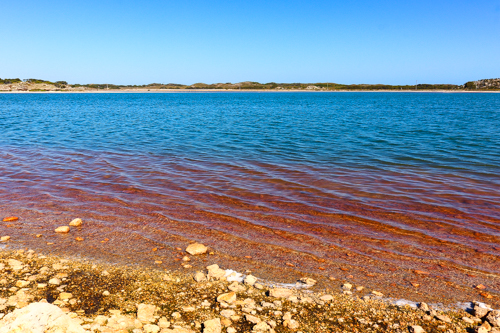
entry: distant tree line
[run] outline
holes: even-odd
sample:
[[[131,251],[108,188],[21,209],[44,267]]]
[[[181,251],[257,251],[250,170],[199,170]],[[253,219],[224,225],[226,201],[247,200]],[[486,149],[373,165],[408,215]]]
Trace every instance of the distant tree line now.
[[[443,84],[394,85],[376,84],[350,84],[350,85],[334,83],[277,83],[273,82],[263,83],[248,81],[236,83],[215,83],[211,84],[197,83],[191,85],[187,85],[172,83],[165,84],[161,83],[154,83],[143,85],[126,85],[104,84],[74,84],[70,85],[65,81],[59,81],[53,82],[45,80],[32,78],[23,80],[17,78],[13,79],[0,79],[0,84],[11,84],[23,82],[34,84],[47,84],[54,85],[58,88],[63,89],[69,87],[77,88],[80,87],[91,89],[110,89],[114,90],[126,88],[153,89],[206,89],[259,90],[351,90],[439,90],[500,90],[500,79],[492,79],[476,81],[470,81],[462,85]]]

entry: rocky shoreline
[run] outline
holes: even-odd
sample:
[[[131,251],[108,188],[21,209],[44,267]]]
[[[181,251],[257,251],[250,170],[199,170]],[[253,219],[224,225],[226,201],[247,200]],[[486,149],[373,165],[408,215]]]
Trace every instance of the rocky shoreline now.
[[[407,305],[397,306],[383,299],[383,293],[374,290],[360,298],[355,294],[364,288],[346,283],[339,289],[315,290],[313,278],[302,278],[296,285],[285,286],[261,280],[247,272],[243,275],[213,264],[194,274],[188,274],[155,269],[144,269],[95,263],[82,260],[70,260],[52,256],[45,256],[30,250],[5,251],[0,251],[0,333],[15,332],[89,332],[180,333],[199,332],[210,333],[229,332],[473,332],[500,332],[500,311],[492,310],[482,303],[473,303],[469,312],[461,310],[440,311],[420,302],[417,309]],[[191,257],[206,255],[206,247],[200,244],[191,244],[186,250],[186,255],[183,259],[188,266]]]

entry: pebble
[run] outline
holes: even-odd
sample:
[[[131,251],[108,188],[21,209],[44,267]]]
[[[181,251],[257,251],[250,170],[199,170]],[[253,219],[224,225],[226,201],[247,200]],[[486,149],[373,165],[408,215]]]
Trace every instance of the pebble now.
[[[80,227],[82,224],[82,220],[80,218],[76,218],[72,220],[69,224],[69,226],[78,227]]]
[[[250,314],[246,314],[245,317],[245,319],[249,322],[254,323],[252,324],[257,324],[261,322],[261,319],[257,317]]]
[[[55,229],[56,234],[57,233],[68,233],[70,230],[69,226],[61,226]]]
[[[71,293],[63,292],[59,294],[59,299],[63,300],[67,300],[73,297],[73,295]]]
[[[4,242],[9,240],[12,238],[9,236],[2,236],[1,238],[0,236],[0,241]]]
[[[61,280],[57,278],[53,278],[49,280],[48,283],[52,285],[59,285],[61,284]]]
[[[351,290],[353,286],[351,285],[353,284],[347,283],[346,283],[342,285],[342,289],[347,290]]]
[[[206,253],[208,249],[205,245],[198,243],[192,243],[194,244],[190,244],[186,249],[186,252],[192,255],[197,255],[204,254]]]
[[[3,218],[3,222],[9,222],[14,221],[19,219],[18,217],[14,216],[11,216]]]

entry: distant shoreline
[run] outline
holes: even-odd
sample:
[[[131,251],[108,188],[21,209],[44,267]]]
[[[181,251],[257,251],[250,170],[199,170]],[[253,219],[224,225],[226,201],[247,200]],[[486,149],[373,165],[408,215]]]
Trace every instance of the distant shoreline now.
[[[68,93],[72,94],[93,93],[205,93],[209,92],[218,93],[223,92],[240,93],[244,92],[265,93],[294,93],[298,92],[309,93],[358,92],[387,93],[500,93],[500,90],[489,91],[483,90],[478,91],[462,90],[308,90],[292,89],[286,90],[264,89],[260,90],[248,89],[120,89],[96,90],[82,90],[38,91],[4,91],[0,90],[0,93],[11,94],[44,94],[48,93],[53,94],[63,94]]]

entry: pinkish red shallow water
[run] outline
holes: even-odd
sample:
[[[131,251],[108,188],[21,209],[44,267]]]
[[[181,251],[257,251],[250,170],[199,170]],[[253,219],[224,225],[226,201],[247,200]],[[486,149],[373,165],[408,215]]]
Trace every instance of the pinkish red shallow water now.
[[[427,293],[445,299],[464,301],[478,299],[496,303],[498,298],[485,299],[474,286],[483,283],[491,295],[500,294],[500,192],[497,184],[451,174],[430,174],[413,169],[398,173],[380,170],[362,170],[335,168],[316,168],[298,163],[275,165],[252,161],[229,163],[188,160],[162,156],[61,150],[42,148],[31,149],[10,147],[0,153],[0,216],[19,215],[20,221],[1,223],[1,233],[12,236],[9,246],[35,248],[62,254],[79,255],[118,262],[148,264],[161,259],[161,267],[177,268],[181,254],[174,249],[195,240],[205,244],[217,252],[217,258],[206,258],[193,264],[198,268],[211,261],[225,263],[227,267],[252,270],[272,279],[292,281],[302,274],[351,280],[375,288],[383,288],[396,297],[421,298]],[[75,216],[84,219],[83,228],[75,228],[67,235],[54,234],[54,227],[67,224]],[[84,242],[75,241],[74,237],[84,237]],[[417,269],[430,275],[414,274]]]

